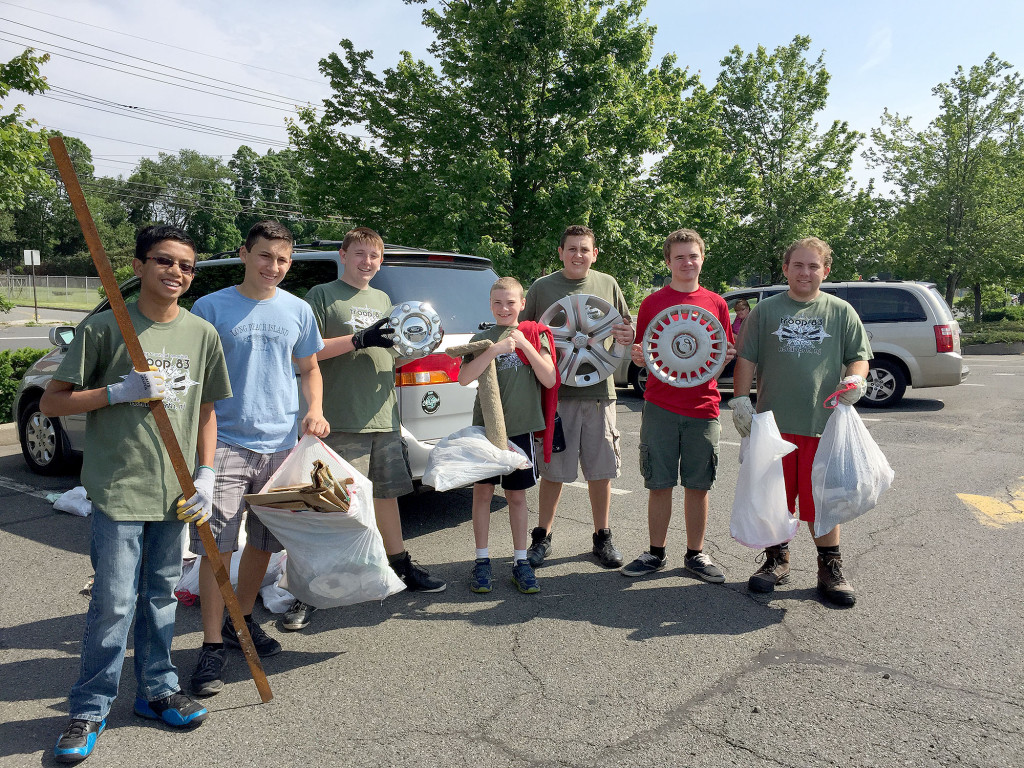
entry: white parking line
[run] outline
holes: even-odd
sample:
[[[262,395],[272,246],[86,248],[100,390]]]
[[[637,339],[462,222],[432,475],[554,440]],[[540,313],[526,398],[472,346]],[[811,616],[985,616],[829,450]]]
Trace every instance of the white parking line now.
[[[984,384],[976,383],[969,383],[965,382],[960,384],[960,386],[977,387],[982,387],[986,386]]]
[[[45,500],[49,493],[54,493],[54,491],[49,491],[24,484],[0,475],[0,486]]]
[[[1017,374],[1013,373],[994,373],[991,375],[996,376],[1014,376]]]
[[[563,484],[569,486],[576,488],[588,489],[588,486],[585,482],[576,481]],[[629,495],[632,491],[627,489],[613,488],[611,490],[611,495]]]

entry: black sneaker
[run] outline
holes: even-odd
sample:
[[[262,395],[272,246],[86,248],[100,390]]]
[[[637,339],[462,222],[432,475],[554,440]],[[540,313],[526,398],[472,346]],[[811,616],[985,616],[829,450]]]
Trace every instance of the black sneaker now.
[[[691,573],[699,578],[711,583],[721,583],[725,581],[725,575],[718,566],[714,564],[710,557],[702,551],[691,557],[688,554],[684,559],[684,568]]]
[[[282,650],[281,644],[266,633],[259,624],[254,621],[248,621],[247,626],[258,656],[264,658],[279,654]],[[230,617],[226,617],[222,630],[222,636],[225,647],[241,648],[241,644]]]
[[[219,693],[223,687],[222,673],[226,660],[226,650],[222,648],[216,649],[203,647],[190,682],[190,690],[193,695],[206,697]]]
[[[410,591],[433,593],[442,592],[447,588],[446,582],[431,576],[425,569],[413,562],[408,552],[404,552],[400,557],[388,563]]]
[[[551,533],[540,527],[533,528],[531,535],[532,542],[527,552],[527,559],[531,566],[535,568],[540,567],[552,550],[552,540]]]
[[[98,722],[79,719],[72,719],[67,727],[60,736],[54,748],[54,755],[57,762],[64,763],[76,763],[86,759],[93,751],[96,741],[105,728],[106,720]]]
[[[612,540],[612,534],[610,529],[605,528],[593,534],[593,553],[603,567],[608,568],[620,568],[623,564],[623,558],[621,554],[615,547]]]
[[[310,622],[312,615],[317,609],[296,599],[285,614],[281,625],[283,629],[290,631],[298,631],[306,627]]]
[[[635,560],[619,569],[624,576],[633,577],[637,577],[647,575],[664,569],[667,563],[667,558],[659,558],[648,551],[645,551]]]
[[[165,698],[152,701],[147,701],[140,697],[136,697],[134,708],[135,713],[145,718],[159,720],[175,728],[189,728],[201,724],[208,715],[208,710],[204,707],[179,691]]]

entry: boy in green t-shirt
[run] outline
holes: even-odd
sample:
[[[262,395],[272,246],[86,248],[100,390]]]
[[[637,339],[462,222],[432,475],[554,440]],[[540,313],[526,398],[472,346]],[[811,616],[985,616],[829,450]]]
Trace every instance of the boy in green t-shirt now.
[[[512,580],[521,593],[532,594],[540,591],[533,569],[527,558],[528,518],[526,490],[536,485],[538,474],[533,434],[546,428],[541,399],[541,387],[555,387],[557,374],[545,336],[538,334],[538,346],[534,346],[518,327],[518,316],[525,306],[523,287],[515,278],[502,277],[490,289],[490,307],[496,322],[495,326],[472,337],[471,341],[489,340],[494,343],[485,350],[464,359],[459,375],[459,384],[466,386],[478,378],[494,361],[506,432],[513,443],[524,450],[533,466],[475,483],[473,489],[472,519],[476,548],[476,557],[470,584],[471,590],[478,593],[490,592],[493,585],[488,543],[490,505],[496,485],[500,480],[508,504],[514,551]],[[483,419],[478,395],[474,408],[473,425],[483,426]]]
[[[82,645],[81,675],[69,694],[71,721],[55,745],[55,759],[63,763],[81,762],[91,754],[116,695],[133,615],[135,619],[134,661],[137,690],[135,713],[177,728],[195,727],[205,719],[208,711],[181,692],[170,656],[176,605],[173,590],[180,576],[185,522],[204,524],[211,514],[214,479],[213,460],[217,432],[214,401],[232,396],[219,335],[209,323],[179,308],[177,300],[189,287],[195,272],[195,245],[181,229],[164,225],[147,227],[137,237],[133,268],[141,282],[138,301],[127,308],[150,369],[141,373],[134,370],[112,311],[101,312],[82,324],[39,403],[48,417],[87,413],[85,447],[81,479],[93,503],[91,557],[95,575]],[[195,495],[185,501],[147,403],[162,399],[186,461],[195,465]]]
[[[783,438],[798,447],[782,459],[789,510],[809,526],[818,551],[818,590],[827,601],[840,606],[853,606],[856,592],[843,575],[839,525],[822,537],[813,536],[815,512],[811,483],[811,471],[818,444],[829,415],[823,404],[828,395],[848,384],[853,387],[839,396],[839,402],[852,405],[864,395],[872,351],[863,325],[852,305],[819,289],[831,270],[831,249],[826,242],[812,236],[793,243],[785,252],[783,268],[790,290],[759,301],[745,321],[734,373],[734,397],[730,402],[734,423],[741,436],[749,436],[754,408],[748,396],[757,370],[757,412],[772,411]],[[753,592],[767,593],[790,578],[790,555],[788,543],[766,548],[762,565],[750,578],[747,585]]]
[[[323,380],[323,412],[332,430],[325,442],[373,482],[375,516],[391,566],[410,591],[441,592],[448,586],[412,561],[405,548],[397,498],[413,490],[412,474],[400,429],[395,384],[394,330],[388,325],[392,302],[384,292],[368,285],[383,262],[383,240],[377,232],[366,227],[359,227],[347,233],[338,254],[344,270],[339,280],[312,287],[305,298],[312,308],[325,345],[317,354]],[[315,608],[297,600],[286,614],[282,626],[288,630],[299,630],[308,625]]]

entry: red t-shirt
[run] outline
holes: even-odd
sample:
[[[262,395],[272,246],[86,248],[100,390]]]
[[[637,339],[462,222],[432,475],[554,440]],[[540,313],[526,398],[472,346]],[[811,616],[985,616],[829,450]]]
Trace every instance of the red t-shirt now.
[[[699,386],[686,388],[675,387],[665,383],[652,374],[648,379],[645,394],[645,400],[669,411],[690,417],[710,419],[719,416],[720,396],[717,385],[717,380],[713,379]],[[722,324],[728,342],[734,342],[727,303],[720,295],[700,286],[695,292],[685,293],[666,286],[644,299],[637,314],[636,342],[640,344],[650,322],[667,309],[683,304],[694,305],[708,310],[714,314]]]

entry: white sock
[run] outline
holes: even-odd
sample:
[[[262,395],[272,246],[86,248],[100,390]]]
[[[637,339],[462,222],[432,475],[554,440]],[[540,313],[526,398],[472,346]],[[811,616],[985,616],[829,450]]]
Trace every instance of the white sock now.
[[[489,558],[489,547],[483,548],[476,548],[476,559],[482,559]]]
[[[514,552],[514,562],[517,562],[521,560],[527,560],[527,549],[518,550],[517,548]]]

